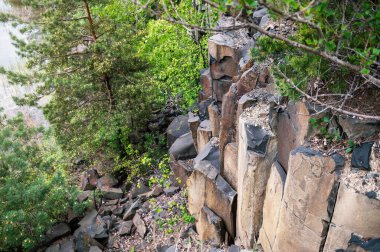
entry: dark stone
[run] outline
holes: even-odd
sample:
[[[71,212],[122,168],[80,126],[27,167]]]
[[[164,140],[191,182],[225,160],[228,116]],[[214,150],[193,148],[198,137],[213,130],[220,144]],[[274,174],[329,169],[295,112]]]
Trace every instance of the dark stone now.
[[[139,196],[140,195],[147,193],[150,191],[150,188],[146,185],[144,183],[140,183],[136,185],[130,190],[129,195],[130,199],[133,199]]]
[[[118,199],[122,198],[123,194],[123,191],[119,188],[101,187],[101,189],[100,190],[103,195],[104,198],[112,200],[117,199]]]
[[[57,239],[70,233],[71,233],[71,230],[68,224],[66,223],[59,223],[55,225],[50,229],[48,230],[46,234],[46,238],[50,241],[53,241]]]
[[[54,244],[48,247],[45,252],[59,252],[60,250],[60,244],[58,243],[56,244]]]
[[[246,131],[247,135],[248,146],[248,150],[254,151],[256,153],[265,156],[267,145],[269,141],[270,137],[267,131],[263,129],[259,126],[255,126],[250,124],[245,124]]]
[[[309,157],[316,156],[322,156],[322,153],[319,152],[315,150],[304,146],[301,146],[291,151],[291,155],[294,155],[298,153],[301,153]]]
[[[336,165],[336,169],[344,167],[345,162],[345,158],[341,155],[337,153],[336,153],[332,155],[332,157],[334,160]]]
[[[138,200],[134,202],[126,211],[123,217],[123,220],[132,220],[134,216],[136,213],[137,209],[139,209],[142,204],[140,200]]]
[[[160,246],[159,244],[156,248],[156,252],[166,252],[166,250],[171,246],[166,245]]]
[[[377,198],[377,193],[374,191],[369,191],[371,192],[366,192],[365,194],[368,198],[373,199]]]
[[[373,142],[362,143],[359,147],[354,148],[352,155],[351,163],[352,167],[353,167],[366,170],[371,170],[369,161]]]
[[[183,135],[176,140],[172,145],[169,150],[170,155],[176,160],[181,160],[190,159],[196,157],[197,153],[193,141],[192,135],[189,131],[189,133]]]
[[[172,186],[168,188],[164,188],[164,191],[165,195],[170,197],[176,194],[180,189],[179,187],[174,187]]]
[[[215,178],[219,173],[220,168],[220,164],[219,155],[220,155],[218,146],[212,146],[210,142],[209,142],[197,156],[194,160],[194,169],[200,171],[211,179],[215,179]]]
[[[117,185],[118,184],[118,180],[116,178],[109,174],[106,174],[106,175],[100,178],[97,183],[98,188],[101,188],[102,186],[113,187]]]
[[[174,119],[166,130],[168,147],[170,148],[175,141],[180,137],[190,131],[188,123],[188,116],[180,115]]]
[[[209,118],[208,110],[208,106],[212,104],[213,100],[212,99],[212,97],[201,102],[196,105],[198,111],[198,115],[201,121],[205,120]]]
[[[366,251],[374,252],[376,251],[380,251],[380,238],[376,238],[368,240],[363,239],[358,236],[354,234],[351,234],[351,238],[349,241],[350,246],[352,244],[356,245],[362,248]]]
[[[103,245],[101,244],[92,237],[91,236],[91,235],[82,230],[80,231],[79,231],[75,237],[75,251],[82,252],[88,252],[92,245],[93,246],[97,246],[101,248],[103,248]]]
[[[230,87],[232,84],[232,78],[228,77],[229,76],[225,76],[220,79],[216,80],[213,80],[213,85],[212,83],[213,91],[213,98],[217,101],[222,101],[223,99],[224,94],[225,94],[229,91]]]
[[[125,221],[121,223],[119,231],[119,235],[121,236],[126,235],[130,235],[132,230],[133,222],[131,221]]]
[[[361,137],[366,138],[376,134],[380,132],[380,121],[376,120],[365,119],[354,118],[350,116],[339,116],[338,119],[339,124],[343,129],[343,130],[347,135],[349,139],[353,139]]]
[[[74,241],[75,240],[71,239],[65,242],[66,243],[61,244],[59,252],[74,252],[75,246]]]
[[[240,247],[235,245],[231,245],[228,249],[228,252],[240,252]]]

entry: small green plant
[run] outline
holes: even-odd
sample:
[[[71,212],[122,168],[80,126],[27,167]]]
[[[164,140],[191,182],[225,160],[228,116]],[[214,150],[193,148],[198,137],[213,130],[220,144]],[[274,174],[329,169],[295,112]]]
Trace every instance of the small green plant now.
[[[347,142],[348,146],[345,150],[346,153],[351,153],[356,146],[355,142],[351,139],[350,138]]]
[[[335,128],[331,130],[329,130],[329,124],[332,118],[328,116],[325,116],[321,118],[313,118],[313,117],[309,120],[312,125],[313,128],[318,130],[319,131],[318,134],[325,138],[326,138],[329,143],[338,141],[341,139],[341,135],[339,129],[337,128]]]

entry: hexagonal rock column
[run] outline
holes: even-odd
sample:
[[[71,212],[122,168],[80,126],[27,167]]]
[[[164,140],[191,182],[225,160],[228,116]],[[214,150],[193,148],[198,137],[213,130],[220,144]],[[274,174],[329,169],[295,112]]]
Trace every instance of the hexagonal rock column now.
[[[355,192],[355,190],[341,183],[339,189],[332,220],[328,232],[327,238],[323,250],[325,252],[336,251],[341,249],[343,250],[347,249],[350,238],[352,233],[369,238],[380,238],[380,201],[376,199],[370,199],[365,195]]]
[[[191,112],[189,112],[189,117],[188,122],[190,131],[192,135],[194,145],[197,150],[197,131],[201,121],[200,120],[199,116],[196,115]]]
[[[213,81],[212,87],[213,93],[213,99],[215,99],[217,101],[221,102],[223,99],[224,94],[226,94],[229,90],[232,84],[233,83],[231,78],[226,76],[225,76],[220,79],[214,80]]]
[[[222,244],[224,241],[225,234],[225,230],[223,220],[212,211],[206,206],[203,206],[200,212],[200,217],[196,224],[197,229],[200,239],[204,241],[210,241],[211,243]]]
[[[280,213],[276,236],[272,250],[275,251],[321,251],[327,234],[329,224],[334,207],[338,185],[335,179],[334,171],[336,166],[334,159],[328,156],[324,156],[320,153],[309,148],[301,146],[291,152],[289,162],[289,168]]]
[[[269,104],[263,103],[257,103],[254,107],[245,110],[239,119],[238,173],[238,186],[237,191],[238,195],[237,206],[237,242],[247,248],[252,248],[258,236],[260,228],[262,224],[263,207],[267,182],[271,167],[275,159],[277,152],[277,141],[270,129],[268,121],[269,113]]]
[[[199,221],[201,217],[201,211],[204,206],[206,206],[213,212],[222,219],[230,240],[235,236],[235,224],[236,192],[219,174],[219,151],[217,146],[208,143],[202,152],[197,157],[194,161],[194,171],[187,182],[188,190],[188,196],[189,210],[190,214],[194,215],[197,221]],[[204,231],[198,229],[199,234]],[[197,228],[203,228],[203,226],[197,226]]]
[[[219,108],[217,104],[216,103],[212,103],[209,107],[208,105],[208,111],[210,123],[212,134],[213,137],[218,137],[219,135],[220,125],[219,112]]]
[[[206,99],[212,95],[212,80],[209,68],[201,70],[201,73],[200,80],[202,87],[202,99],[200,100],[204,100]]]
[[[259,241],[263,248],[265,252],[271,252],[275,241],[277,226],[278,225],[281,206],[284,190],[286,178],[285,172],[279,163],[276,161],[271,168],[270,175],[267,183],[266,192],[263,209],[263,224],[260,230]]]
[[[209,142],[212,137],[212,132],[210,122],[209,120],[206,120],[201,122],[197,130],[197,148],[198,152],[201,152],[207,143]]]
[[[309,121],[311,117],[310,115],[315,113],[321,110],[319,107],[315,107],[308,103],[300,101],[296,102],[289,102],[287,109],[281,113],[278,114],[278,130],[277,134],[278,138],[278,159],[280,163],[287,172],[288,166],[289,155],[290,151],[302,145],[313,135],[314,135],[315,131]],[[320,118],[324,116],[328,111],[318,114],[317,117]]]
[[[192,134],[189,132],[185,134],[176,139],[175,141],[170,148],[169,151],[170,156],[171,160],[183,160],[190,159],[196,157],[197,153],[193,141]]]
[[[238,151],[237,144],[235,143],[228,143],[224,149],[224,166],[222,170],[221,169],[221,174],[226,181],[231,185],[234,190],[237,190],[238,178],[238,166],[237,168],[238,162]]]
[[[258,79],[259,75],[258,67],[257,66],[253,66],[253,67],[249,69],[243,73],[240,79],[236,84],[237,84],[237,93],[239,97],[240,97],[247,93],[251,91],[256,87],[256,83]]]

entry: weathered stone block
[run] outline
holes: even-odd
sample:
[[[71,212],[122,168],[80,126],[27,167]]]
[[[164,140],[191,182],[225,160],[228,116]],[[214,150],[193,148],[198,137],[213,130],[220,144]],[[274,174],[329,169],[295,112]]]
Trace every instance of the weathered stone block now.
[[[231,143],[227,144],[224,150],[224,166],[221,172],[221,174],[226,181],[231,185],[234,190],[237,190],[238,178],[238,169],[237,164],[238,166],[238,152],[236,143]]]
[[[201,152],[207,143],[209,142],[212,137],[212,132],[209,119],[201,122],[197,130],[197,142],[198,152]]]
[[[355,192],[355,190],[341,183],[339,187],[338,194],[333,215],[328,232],[326,241],[323,250],[324,252],[336,251],[340,249],[346,249],[352,233],[358,234],[364,237],[372,238],[376,238],[380,237],[380,201],[376,199],[370,199],[365,195]]]
[[[240,97],[249,92],[253,90],[256,86],[257,81],[259,76],[259,72],[257,71],[257,67],[253,66],[253,67],[249,69],[243,73],[240,79],[237,83],[237,93],[239,97]]]
[[[219,136],[220,124],[219,114],[219,110],[218,106],[214,103],[208,107],[208,109],[209,117],[212,134],[213,137],[217,137]]]
[[[188,117],[189,116],[179,115],[181,116],[177,116],[170,124],[166,131],[167,137],[167,142],[169,149],[171,146],[175,141],[177,139],[181,136],[189,132]]]
[[[183,135],[176,140],[172,145],[169,150],[169,153],[172,158],[176,160],[182,160],[194,158],[197,154],[193,141],[192,135],[189,131],[188,133]]]
[[[212,80],[209,68],[201,70],[201,72],[200,81],[202,86],[202,90],[205,98],[210,97],[212,94]]]
[[[210,66],[210,71],[212,79],[216,80],[221,78],[225,76],[231,77],[231,78],[237,75],[238,75],[239,66],[237,62],[231,57],[230,56],[226,56],[219,61],[217,61],[213,62]]]
[[[275,243],[272,247],[273,251],[319,251],[323,246],[335,202],[337,185],[333,171],[336,165],[332,157],[325,157],[320,153],[309,148],[303,147],[299,147],[291,152],[289,163],[289,167],[280,214]]]
[[[263,224],[260,230],[259,240],[265,252],[271,252],[276,237],[277,225],[278,225],[281,206],[284,191],[286,176],[285,172],[279,163],[276,161],[271,168],[270,175],[267,184],[264,203],[263,208]]]
[[[197,146],[197,130],[201,122],[199,116],[196,115],[191,112],[189,112],[189,118],[188,120],[189,128],[191,132],[193,140],[194,146],[195,144],[196,149],[198,149]]]
[[[353,139],[361,137],[366,138],[370,136],[374,135],[380,132],[380,121],[376,120],[364,119],[354,118],[350,116],[343,116],[343,115],[338,117],[338,121],[339,125],[343,128],[343,131],[347,134],[348,138]]]
[[[222,78],[217,80],[213,80],[213,86],[212,84],[213,92],[213,99],[215,99],[217,101],[222,101],[223,99],[224,94],[225,94],[229,91],[230,87],[232,84],[232,79],[228,77],[224,77]]]
[[[223,220],[212,211],[206,206],[203,206],[200,212],[200,214],[199,221],[196,223],[197,231],[201,240],[206,241],[210,241],[211,243],[222,244],[224,240],[225,230]]]
[[[173,177],[171,177],[171,180],[175,185],[182,186],[182,187],[186,185],[186,182],[190,176],[193,170],[193,168],[189,161],[183,160],[174,161],[176,160],[170,162],[170,167],[173,172]]]
[[[114,200],[114,199],[118,199],[122,198],[123,194],[123,191],[119,188],[113,188],[104,186],[100,188],[101,193],[102,193],[104,198]]]

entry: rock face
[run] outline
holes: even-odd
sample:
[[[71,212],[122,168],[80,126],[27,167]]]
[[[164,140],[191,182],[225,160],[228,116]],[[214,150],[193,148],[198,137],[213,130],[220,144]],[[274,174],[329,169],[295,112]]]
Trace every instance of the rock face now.
[[[244,247],[252,248],[261,228],[263,215],[263,207],[267,182],[269,175],[270,169],[275,159],[277,152],[277,142],[275,138],[271,136],[271,132],[264,129],[263,126],[254,126],[260,124],[260,122],[255,123],[246,117],[241,115],[239,119],[239,135],[238,158],[238,186],[237,191],[238,195],[237,206],[237,237]],[[261,132],[260,138],[256,138],[255,131],[249,131],[253,127],[258,127],[257,130]],[[265,142],[261,140],[266,139]]]
[[[263,207],[263,223],[261,229],[260,228],[259,240],[265,252],[266,251],[272,251],[272,247],[274,244],[276,236],[276,232],[279,220],[281,205],[284,192],[285,183],[286,179],[286,175],[283,169],[279,163],[275,162],[271,168],[270,175],[267,183],[265,200]]]
[[[355,118],[348,116],[338,116],[338,121],[341,126],[343,130],[347,135],[349,139],[353,139],[361,137],[365,138],[379,133],[380,131],[380,121],[372,120],[366,120]]]
[[[209,117],[212,134],[213,137],[218,137],[219,135],[220,123],[219,114],[219,110],[218,106],[214,103],[208,107],[208,109]]]
[[[237,190],[238,180],[238,166],[237,168],[238,162],[238,149],[236,143],[230,143],[228,144],[227,144],[224,150],[224,167],[221,174],[226,181],[231,185],[234,190]]]
[[[354,233],[364,237],[375,238],[379,237],[380,231],[380,201],[375,199],[370,199],[365,195],[357,193],[352,189],[340,184],[337,198],[334,210],[334,214],[330,224],[326,242],[323,251],[327,252],[330,251],[336,251],[341,249],[346,250],[352,233]]]
[[[324,157],[320,153],[305,147],[299,147],[291,152],[289,163],[289,167],[277,230],[275,242],[272,247],[273,251],[318,251],[323,247],[335,202],[337,185],[333,172],[335,168],[335,161],[330,157]]]
[[[221,244],[224,240],[225,231],[224,226],[222,219],[213,212],[206,206],[203,206],[200,212],[200,217],[198,222],[196,223],[197,229],[199,233],[200,239],[206,241],[211,241],[212,243]]]
[[[197,144],[198,152],[201,152],[205,146],[210,140],[212,137],[212,132],[209,119],[201,122],[197,130]]]

